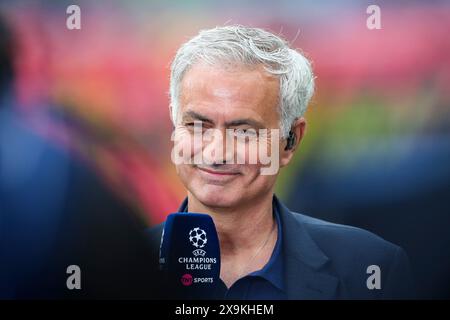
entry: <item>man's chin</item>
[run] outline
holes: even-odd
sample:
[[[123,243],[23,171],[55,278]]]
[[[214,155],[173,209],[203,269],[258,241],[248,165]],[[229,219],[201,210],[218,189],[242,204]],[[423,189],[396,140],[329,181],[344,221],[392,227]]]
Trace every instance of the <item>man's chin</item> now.
[[[233,207],[237,204],[239,203],[239,199],[236,199],[236,197],[231,195],[227,195],[227,194],[223,192],[214,191],[210,191],[208,192],[200,192],[199,194],[195,195],[198,201],[202,203],[204,206],[211,207],[216,207],[222,208]]]

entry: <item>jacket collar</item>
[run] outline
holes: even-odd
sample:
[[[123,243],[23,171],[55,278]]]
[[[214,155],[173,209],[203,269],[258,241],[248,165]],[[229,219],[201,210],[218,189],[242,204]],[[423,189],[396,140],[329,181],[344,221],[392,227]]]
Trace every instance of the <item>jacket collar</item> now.
[[[274,194],[273,205],[277,206],[280,217],[283,230],[283,242],[285,275],[286,291],[289,299],[331,299],[335,296],[338,283],[338,279],[324,270],[330,260],[311,237],[305,225],[302,215],[295,214],[282,204]]]

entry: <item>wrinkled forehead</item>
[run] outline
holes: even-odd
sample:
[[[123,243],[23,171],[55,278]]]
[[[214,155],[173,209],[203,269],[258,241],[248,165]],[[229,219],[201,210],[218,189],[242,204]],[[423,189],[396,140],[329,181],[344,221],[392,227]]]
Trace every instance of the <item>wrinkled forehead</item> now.
[[[232,68],[200,63],[191,67],[186,73],[181,83],[180,98],[180,112],[182,116],[187,113],[193,111],[202,114],[215,121],[230,121],[234,118],[255,118],[268,124],[279,119],[278,111],[279,99],[279,78],[266,71],[262,65],[251,67],[239,65]]]

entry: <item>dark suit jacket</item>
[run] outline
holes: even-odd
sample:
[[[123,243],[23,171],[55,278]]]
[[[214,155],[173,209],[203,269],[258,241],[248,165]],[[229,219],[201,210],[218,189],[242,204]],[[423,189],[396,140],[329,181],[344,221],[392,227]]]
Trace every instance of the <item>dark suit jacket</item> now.
[[[279,209],[283,233],[284,277],[288,299],[395,299],[414,298],[414,293],[408,259],[403,249],[367,231],[350,226],[335,224],[290,211],[274,194],[273,205]],[[367,273],[367,268],[373,264],[380,268],[381,282],[381,288],[369,290],[367,286],[367,279],[372,275]],[[149,235],[153,243],[159,245],[164,224],[160,224],[149,231]]]

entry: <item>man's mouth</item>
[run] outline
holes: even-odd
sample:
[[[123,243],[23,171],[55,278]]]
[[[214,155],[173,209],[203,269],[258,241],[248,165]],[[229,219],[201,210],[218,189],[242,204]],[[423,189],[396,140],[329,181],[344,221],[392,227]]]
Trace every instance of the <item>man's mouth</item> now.
[[[208,173],[211,174],[219,176],[231,176],[238,175],[241,173],[234,171],[219,170],[209,169],[211,168],[196,167],[200,170]]]

